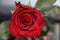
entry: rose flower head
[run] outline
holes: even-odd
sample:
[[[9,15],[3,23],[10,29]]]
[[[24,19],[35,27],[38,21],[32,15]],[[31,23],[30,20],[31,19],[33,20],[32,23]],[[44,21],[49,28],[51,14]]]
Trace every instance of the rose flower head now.
[[[37,8],[32,8],[31,6],[23,5],[19,2],[17,2],[19,3],[15,2],[16,8],[11,17],[10,26],[10,33],[14,36],[18,38],[19,37],[32,37],[39,36],[41,33],[43,27],[46,23],[44,17],[42,16],[42,12],[36,9]]]

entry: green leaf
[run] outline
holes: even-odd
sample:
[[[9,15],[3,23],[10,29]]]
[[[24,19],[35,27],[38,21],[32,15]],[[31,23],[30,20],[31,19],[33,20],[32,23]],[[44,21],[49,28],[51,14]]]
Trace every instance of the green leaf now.
[[[49,13],[48,13],[43,16],[46,17],[47,17],[51,14]]]
[[[47,35],[47,34],[49,30],[49,26],[47,24],[45,27],[44,25],[42,32],[41,31],[41,36],[43,36]]]
[[[51,9],[52,7],[53,9],[53,3],[57,0],[38,0],[35,7],[42,11],[46,11]]]
[[[0,26],[0,39],[8,39],[9,31],[9,21],[5,21],[1,23]]]
[[[55,12],[55,16],[58,17],[60,17],[60,7],[54,7],[53,10]]]

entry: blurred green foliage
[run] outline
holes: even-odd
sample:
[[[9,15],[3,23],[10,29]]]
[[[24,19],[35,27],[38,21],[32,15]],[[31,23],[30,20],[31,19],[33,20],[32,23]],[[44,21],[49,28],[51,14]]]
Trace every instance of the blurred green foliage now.
[[[53,9],[53,3],[57,0],[38,0],[36,4],[36,8],[42,11],[47,11],[51,9],[52,7]]]
[[[9,21],[5,21],[1,23],[0,24],[0,39],[8,39],[9,31]]]

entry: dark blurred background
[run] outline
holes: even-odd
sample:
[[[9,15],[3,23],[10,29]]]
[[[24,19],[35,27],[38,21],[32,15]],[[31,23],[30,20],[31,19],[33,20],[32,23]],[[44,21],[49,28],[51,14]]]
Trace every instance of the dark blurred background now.
[[[0,22],[5,21],[10,19],[11,15],[11,10],[14,10],[15,9],[15,5],[13,5],[14,3],[14,1],[10,0],[0,0]]]

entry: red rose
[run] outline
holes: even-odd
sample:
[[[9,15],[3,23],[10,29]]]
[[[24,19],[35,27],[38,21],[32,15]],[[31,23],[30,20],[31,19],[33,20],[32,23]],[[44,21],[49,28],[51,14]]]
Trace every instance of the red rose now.
[[[21,36],[27,37],[31,37],[38,36],[40,34],[43,27],[46,23],[42,15],[42,12],[37,10],[38,9],[33,8],[29,6],[22,6],[19,1],[17,4],[15,1],[16,6],[16,10],[15,11],[12,15],[11,21],[10,24],[10,32],[13,36],[18,37],[23,37]]]

